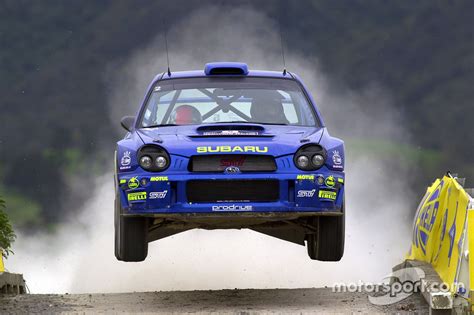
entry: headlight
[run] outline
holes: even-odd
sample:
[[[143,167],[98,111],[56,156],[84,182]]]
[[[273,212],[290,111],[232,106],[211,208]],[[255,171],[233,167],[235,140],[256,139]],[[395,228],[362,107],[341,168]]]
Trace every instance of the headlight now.
[[[324,164],[325,160],[323,155],[319,154],[315,154],[312,158],[312,161],[313,165],[319,168],[320,167]]]
[[[140,166],[144,169],[148,171],[156,172],[160,172],[165,170],[169,167],[170,163],[170,159],[169,155],[164,148],[156,145],[145,145],[139,150],[138,154],[138,158]]]
[[[156,162],[156,166],[159,168],[164,168],[166,167],[168,162],[167,163],[167,159],[163,156],[158,156],[155,161]]]
[[[298,167],[303,169],[308,167],[309,165],[309,160],[307,156],[302,155],[297,158],[297,163]]]
[[[297,151],[295,155],[294,160],[296,167],[302,170],[309,171],[316,170],[322,167],[326,160],[326,151],[319,145],[313,144],[309,144],[302,147]]]
[[[140,158],[140,166],[145,169],[150,169],[152,165],[152,160],[150,156],[145,155]]]

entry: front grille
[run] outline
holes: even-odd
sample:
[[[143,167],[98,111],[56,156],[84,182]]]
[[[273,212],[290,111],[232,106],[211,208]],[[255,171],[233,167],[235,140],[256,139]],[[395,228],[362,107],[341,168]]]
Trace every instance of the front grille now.
[[[279,180],[192,180],[187,182],[187,186],[186,189],[188,202],[211,202],[270,202],[279,200]]]
[[[268,155],[238,155],[229,154],[225,155],[214,155],[192,156],[189,165],[189,171],[194,172],[224,172],[227,167],[238,167],[241,172],[269,172],[276,171],[276,164],[274,158]]]

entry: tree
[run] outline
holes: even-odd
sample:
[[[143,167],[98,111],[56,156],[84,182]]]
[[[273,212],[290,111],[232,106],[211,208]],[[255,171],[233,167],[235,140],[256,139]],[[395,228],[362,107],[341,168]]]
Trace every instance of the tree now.
[[[7,258],[9,254],[13,253],[11,247],[16,237],[16,236],[10,223],[7,215],[5,212],[5,208],[6,208],[4,200],[0,199],[0,250],[3,257]]]

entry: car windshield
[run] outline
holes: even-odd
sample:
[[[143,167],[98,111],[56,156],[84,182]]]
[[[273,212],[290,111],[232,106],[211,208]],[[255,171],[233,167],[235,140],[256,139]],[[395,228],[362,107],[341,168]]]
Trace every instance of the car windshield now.
[[[299,85],[293,80],[270,78],[199,78],[164,80],[159,82],[155,85],[144,110],[141,114],[141,127],[155,127],[167,125],[184,125],[218,123],[250,123],[284,125],[311,126],[317,126],[318,122],[315,113]]]

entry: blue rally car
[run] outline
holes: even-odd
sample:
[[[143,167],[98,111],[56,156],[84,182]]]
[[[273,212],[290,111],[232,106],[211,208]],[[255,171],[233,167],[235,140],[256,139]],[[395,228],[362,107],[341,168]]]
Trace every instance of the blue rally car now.
[[[150,85],[142,105],[136,116],[123,118],[121,124],[129,132],[118,142],[115,157],[116,172],[115,177],[115,255],[119,261],[142,261],[147,257],[148,243],[191,229],[237,229],[246,228],[304,246],[306,242],[309,258],[324,261],[339,261],[343,255],[345,231],[344,190],[344,145],[342,141],[329,135],[313,99],[299,78],[291,72],[249,71],[246,64],[229,62],[207,63],[203,71],[169,72],[157,75]]]

